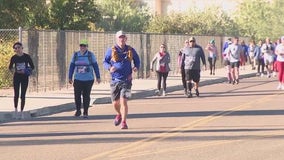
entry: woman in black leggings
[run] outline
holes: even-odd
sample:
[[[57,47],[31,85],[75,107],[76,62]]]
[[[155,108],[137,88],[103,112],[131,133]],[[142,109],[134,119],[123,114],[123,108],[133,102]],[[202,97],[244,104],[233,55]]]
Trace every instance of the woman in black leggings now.
[[[152,60],[151,65],[150,67],[153,72],[154,68],[153,70],[154,63],[156,63],[156,69],[155,69],[157,76],[157,89],[156,94],[160,96],[162,92],[163,97],[164,96],[166,96],[166,82],[170,69],[169,65],[170,61],[170,55],[166,50],[166,46],[165,44],[161,44],[159,52],[157,52]],[[162,77],[163,79],[163,90],[161,90],[161,89]]]
[[[23,47],[22,43],[18,42],[16,42],[13,46],[14,52],[15,50],[15,55],[12,56],[10,61],[9,68],[10,71],[14,72],[13,80],[14,94],[14,98],[15,118],[17,118],[18,110],[18,101],[20,93],[19,92],[21,87],[21,117],[23,120],[24,116],[23,112],[25,105],[25,98],[29,80],[29,76],[34,68],[34,65],[30,56],[27,54],[23,52]]]

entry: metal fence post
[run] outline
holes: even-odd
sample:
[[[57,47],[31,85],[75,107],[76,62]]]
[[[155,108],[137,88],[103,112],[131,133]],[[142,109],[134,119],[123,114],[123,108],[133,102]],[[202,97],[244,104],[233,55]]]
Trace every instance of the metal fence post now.
[[[19,31],[18,35],[19,34],[18,38],[19,36],[19,42],[22,42],[22,27],[19,27],[18,31]]]

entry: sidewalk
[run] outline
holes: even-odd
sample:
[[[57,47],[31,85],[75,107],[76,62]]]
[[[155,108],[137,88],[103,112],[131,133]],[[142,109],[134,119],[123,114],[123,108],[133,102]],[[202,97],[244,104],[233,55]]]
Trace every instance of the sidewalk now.
[[[68,89],[56,91],[44,92],[34,93],[36,92],[27,92],[26,98],[25,113],[25,119],[29,119],[34,117],[53,114],[67,111],[71,111],[75,109],[74,102],[73,88]],[[156,89],[156,79],[137,79],[133,80],[132,93],[132,99],[139,99],[155,95],[154,94],[154,90]],[[14,110],[13,105],[13,89],[1,89],[0,92],[0,122],[5,122],[13,120],[13,114]],[[91,94],[91,102],[93,102],[93,105],[100,104],[104,104],[111,103],[110,94],[110,87],[108,83],[103,83],[99,84],[94,84]],[[218,83],[221,83],[227,81],[225,77],[225,69],[221,68],[216,70],[216,75],[209,75],[209,71],[201,71],[201,79],[200,86]],[[168,77],[167,84],[167,92],[169,95],[173,92],[179,90],[183,90],[181,79],[180,75]],[[240,70],[240,79],[245,78],[251,77],[255,76],[255,70],[251,70],[249,66],[246,66],[246,70]],[[20,105],[20,98],[19,103]]]

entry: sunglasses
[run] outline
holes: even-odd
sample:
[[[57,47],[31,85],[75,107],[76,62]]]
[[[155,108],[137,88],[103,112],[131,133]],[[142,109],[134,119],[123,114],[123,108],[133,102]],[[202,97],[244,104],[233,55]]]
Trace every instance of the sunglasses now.
[[[159,47],[162,48],[166,48],[163,46]]]
[[[18,46],[20,47],[14,47],[14,49],[20,49],[22,47]]]
[[[190,43],[194,43],[196,41],[190,41]]]
[[[81,44],[80,43],[80,47],[87,47],[87,45]]]

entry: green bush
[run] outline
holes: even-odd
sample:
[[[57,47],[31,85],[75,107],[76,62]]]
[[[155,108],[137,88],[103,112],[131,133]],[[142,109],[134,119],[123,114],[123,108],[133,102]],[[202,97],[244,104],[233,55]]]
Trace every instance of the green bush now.
[[[13,47],[12,49],[13,42],[3,42],[1,43],[0,44],[0,78],[0,89],[3,88],[11,87],[12,86],[13,76],[11,72],[10,72],[8,68],[10,60],[10,59],[14,54]]]

